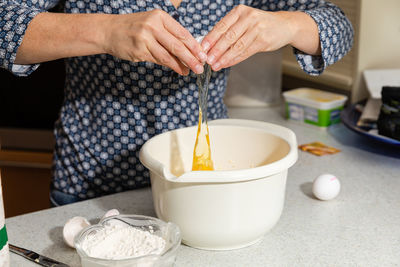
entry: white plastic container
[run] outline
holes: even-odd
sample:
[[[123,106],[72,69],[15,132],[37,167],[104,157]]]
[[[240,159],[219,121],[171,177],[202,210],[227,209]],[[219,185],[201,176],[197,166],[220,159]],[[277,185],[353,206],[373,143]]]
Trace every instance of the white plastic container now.
[[[174,222],[180,227],[182,235],[182,242],[190,246],[203,249],[218,250],[236,249],[250,245],[261,239],[277,222],[281,214],[284,202],[287,171],[297,160],[297,143],[294,133],[289,129],[273,124],[255,121],[226,119],[212,121],[209,128],[212,155],[216,171],[191,171],[192,157],[197,127],[184,128],[164,133],[154,137],[146,142],[140,152],[140,160],[150,171],[154,206],[157,215],[161,220]]]
[[[346,96],[339,94],[322,91],[317,89],[305,88],[300,88],[292,90],[283,93],[286,103],[286,112],[287,118],[294,120],[321,127],[326,127],[340,122],[340,113],[347,99]]]
[[[4,210],[2,193],[1,178],[1,172],[0,175],[0,267],[9,267],[10,261],[9,256],[9,252],[8,241],[5,223],[5,217]]]
[[[232,67],[231,68],[224,100],[227,106],[234,107],[264,107],[274,105],[281,103],[281,77],[282,53],[280,49],[276,51],[270,52],[259,53]]]

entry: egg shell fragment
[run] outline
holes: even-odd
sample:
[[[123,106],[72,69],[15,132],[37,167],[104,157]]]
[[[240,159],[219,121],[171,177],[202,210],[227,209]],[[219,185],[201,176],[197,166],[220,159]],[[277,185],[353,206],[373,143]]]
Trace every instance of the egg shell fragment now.
[[[76,216],[68,220],[65,224],[63,228],[63,237],[64,241],[69,247],[74,248],[75,248],[74,241],[75,238],[82,230],[91,225],[89,221],[85,218],[80,216]]]
[[[120,212],[116,209],[110,209],[112,210],[108,210],[101,219],[101,221],[106,218],[111,216],[115,216],[120,214]]]

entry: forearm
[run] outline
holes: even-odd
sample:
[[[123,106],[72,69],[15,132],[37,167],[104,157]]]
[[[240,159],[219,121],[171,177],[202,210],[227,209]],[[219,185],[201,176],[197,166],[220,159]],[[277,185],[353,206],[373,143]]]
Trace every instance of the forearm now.
[[[307,0],[279,1],[279,4],[270,5],[275,1],[254,1],[253,7],[266,11],[275,11],[278,17],[283,18],[278,20],[280,22],[277,27],[283,26],[287,28],[283,31],[281,35],[277,34],[276,42],[285,45],[289,44],[296,48],[294,52],[301,68],[311,75],[319,75],[324,71],[326,67],[340,60],[352,47],[354,32],[351,24],[341,9],[328,1],[320,0]],[[285,39],[287,32],[290,36],[289,40]],[[274,35],[270,35],[272,39]]]
[[[310,55],[321,55],[321,46],[317,23],[307,14],[303,12],[297,11],[294,12],[290,11],[279,11],[278,13],[285,18],[288,24],[289,29],[291,29],[291,35],[292,37],[289,44],[294,47],[303,52]]]
[[[52,13],[40,13],[32,20],[27,29],[22,42],[17,52],[15,64],[32,64],[68,57],[80,56],[104,53],[102,45],[104,38],[103,30],[106,26],[106,22],[113,15],[99,14],[74,14]]]
[[[109,54],[118,58],[135,62],[151,62],[169,67],[182,75],[187,75],[190,69],[199,74],[203,72],[202,60],[204,62],[206,57],[199,44],[188,31],[167,13],[161,10],[156,9],[151,11],[133,13],[121,15],[95,14],[75,14],[41,13],[32,19],[23,38],[21,45],[18,49],[15,64],[33,64],[60,58],[100,54]]]

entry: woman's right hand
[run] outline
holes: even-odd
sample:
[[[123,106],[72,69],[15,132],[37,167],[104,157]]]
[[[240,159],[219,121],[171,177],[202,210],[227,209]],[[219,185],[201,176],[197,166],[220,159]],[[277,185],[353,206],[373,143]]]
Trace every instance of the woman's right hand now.
[[[203,72],[203,63],[207,58],[200,45],[187,30],[167,13],[161,10],[152,10],[152,11],[120,15],[109,15],[110,20],[105,20],[105,29],[102,42],[103,50],[107,53],[122,59],[137,62],[148,61],[169,67],[181,75],[187,75],[189,72],[189,68],[196,73],[199,74]]]

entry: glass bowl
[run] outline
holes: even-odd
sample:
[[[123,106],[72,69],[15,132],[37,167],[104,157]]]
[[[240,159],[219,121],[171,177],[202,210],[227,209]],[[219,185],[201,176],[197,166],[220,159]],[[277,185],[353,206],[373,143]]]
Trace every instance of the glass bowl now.
[[[149,267],[164,267],[173,266],[176,256],[177,250],[181,242],[181,234],[178,226],[172,223],[168,223],[153,217],[138,215],[118,215],[105,218],[95,225],[93,225],[83,230],[75,239],[75,246],[81,261],[82,267],[105,267],[103,266],[126,267],[142,266]],[[105,226],[105,225],[112,223],[120,223],[145,231],[147,231],[162,238],[167,242],[164,251],[160,254],[150,254],[143,256],[117,260],[104,259],[91,257],[82,249],[82,243],[86,236],[89,236],[94,234]]]

